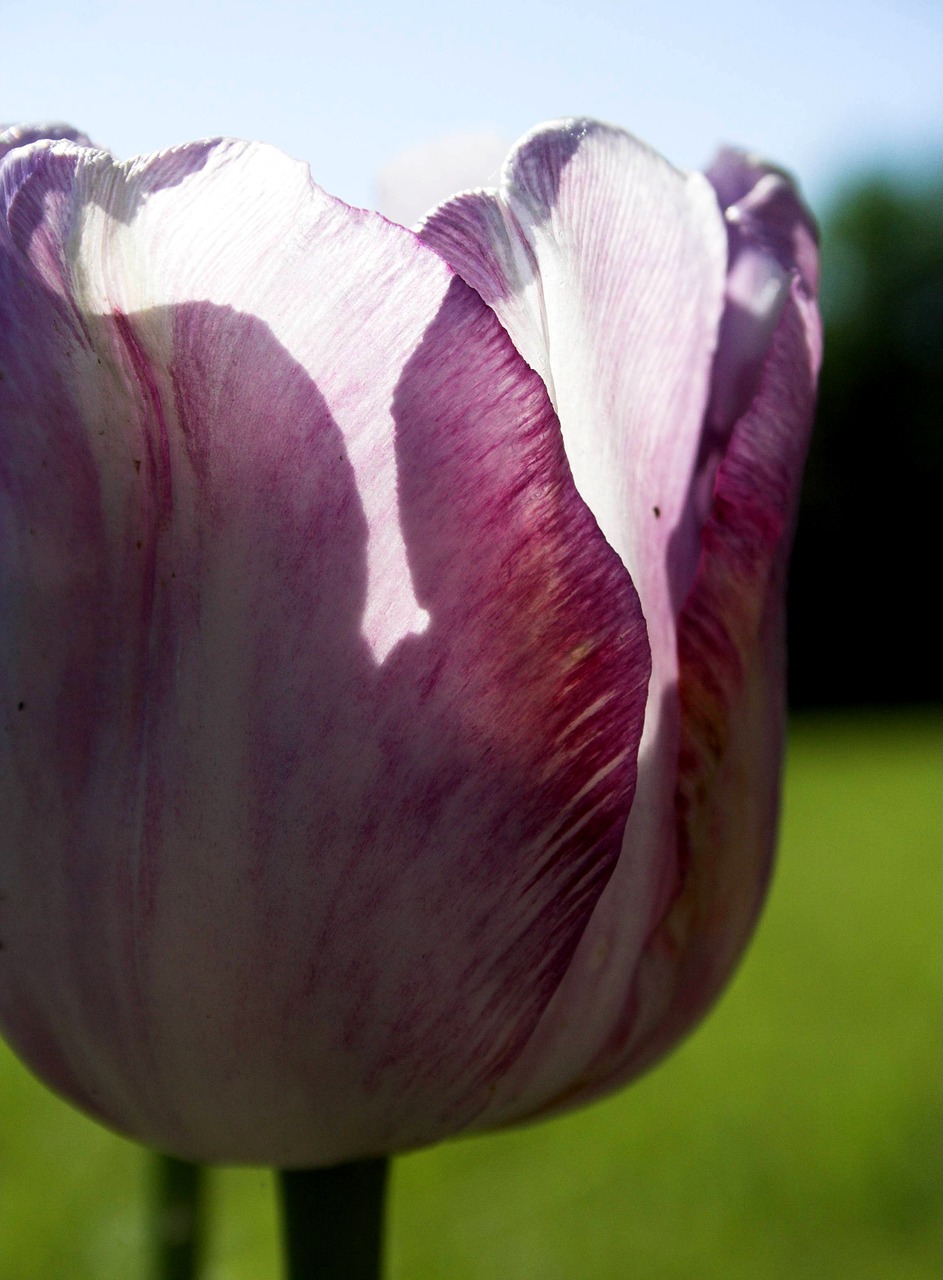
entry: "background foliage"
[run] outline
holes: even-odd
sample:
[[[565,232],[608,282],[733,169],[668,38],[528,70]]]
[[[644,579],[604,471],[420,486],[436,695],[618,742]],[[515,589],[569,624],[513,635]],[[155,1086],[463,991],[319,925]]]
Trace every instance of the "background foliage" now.
[[[790,692],[793,706],[908,703],[941,698],[939,629],[930,602],[938,595],[940,507],[943,475],[943,182],[937,169],[906,182],[878,172],[858,179],[839,195],[823,218],[822,287],[825,351],[816,428],[806,474],[790,580],[789,620]]]

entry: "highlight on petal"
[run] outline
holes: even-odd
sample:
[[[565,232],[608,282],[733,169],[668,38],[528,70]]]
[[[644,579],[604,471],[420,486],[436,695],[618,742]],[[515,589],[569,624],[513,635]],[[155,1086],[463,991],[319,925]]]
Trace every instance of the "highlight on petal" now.
[[[5,816],[0,868],[0,1023],[25,1060],[66,1095],[121,1129],[188,1158],[311,1166],[414,1145],[457,1131],[482,1112],[546,1008],[615,866],[632,800],[650,662],[645,626],[633,582],[575,489],[548,395],[483,301],[411,233],[324,196],[301,167],[267,147],[213,141],[126,163],[63,141],[14,147],[0,164],[0,589],[0,808]]]

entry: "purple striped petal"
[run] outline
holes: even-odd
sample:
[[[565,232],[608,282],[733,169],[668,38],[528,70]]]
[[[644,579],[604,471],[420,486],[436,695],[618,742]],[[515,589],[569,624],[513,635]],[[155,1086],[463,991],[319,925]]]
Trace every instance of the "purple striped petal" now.
[[[0,812],[0,1024],[27,1061],[54,1086],[110,1123],[155,1145],[195,1159],[313,1165],[433,1141],[481,1114],[546,1008],[615,865],[632,799],[650,661],[645,628],[633,582],[575,489],[549,398],[482,300],[410,233],[324,196],[300,167],[267,147],[209,142],[125,164],[62,141],[14,148],[0,166],[0,600]]]
[[[498,1120],[530,1110],[535,1096],[555,1097],[579,1078],[625,1014],[635,964],[678,876],[670,824],[680,730],[677,614],[694,578],[707,499],[694,492],[718,325],[724,303],[727,251],[725,226],[712,189],[702,175],[684,175],[629,135],[591,122],[577,121],[541,129],[526,139],[509,159],[500,192],[467,194],[435,211],[419,232],[490,302],[527,361],[543,376],[556,406],[576,484],[637,585],[651,640],[653,667],[635,806],[626,830],[622,859],[541,1028],[496,1097],[492,1114]]]
[[[678,623],[681,729],[674,803],[674,830],[668,828],[678,867],[678,881],[626,984],[624,1010],[582,1073],[542,1108],[547,1111],[584,1102],[639,1074],[671,1048],[704,1014],[730,976],[752,932],[765,895],[775,846],[785,720],[784,604],[786,570],[801,471],[811,426],[819,351],[818,317],[797,284],[783,311],[766,360],[757,396],[734,428],[716,479],[713,507],[705,528],[698,576]],[[571,970],[575,974],[586,943],[607,917],[622,870],[621,863],[593,916]]]
[[[466,194],[434,211],[420,232],[490,302],[529,363],[542,374],[557,408],[576,484],[637,583],[652,642],[653,670],[636,797],[619,861],[552,1003],[479,1124],[483,1128],[585,1099],[631,1076],[670,1046],[712,999],[744,946],[762,897],[775,830],[782,720],[782,603],[793,508],[811,420],[817,322],[809,294],[815,262],[811,225],[785,178],[728,154],[725,173],[737,200],[724,219],[716,193],[701,175],[682,175],[626,134],[580,121],[546,127],[524,141],[508,162],[500,191]]]

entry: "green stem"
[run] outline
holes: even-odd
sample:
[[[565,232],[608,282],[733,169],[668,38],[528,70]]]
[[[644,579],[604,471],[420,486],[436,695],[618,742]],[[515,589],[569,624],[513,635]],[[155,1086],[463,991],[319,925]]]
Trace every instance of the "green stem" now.
[[[156,1280],[195,1280],[199,1269],[203,1218],[203,1171],[199,1165],[155,1152],[152,1158],[151,1230],[153,1257],[153,1275]]]
[[[323,1169],[280,1171],[282,1219],[286,1258],[286,1280],[379,1280],[381,1275],[383,1216],[388,1163],[387,1158],[376,1158]]]

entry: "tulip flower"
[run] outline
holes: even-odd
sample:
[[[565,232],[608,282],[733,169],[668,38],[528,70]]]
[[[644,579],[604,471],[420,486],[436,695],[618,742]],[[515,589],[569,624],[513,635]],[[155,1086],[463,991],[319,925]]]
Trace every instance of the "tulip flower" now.
[[[785,573],[819,365],[815,228],[788,177],[760,161],[729,151],[705,174],[681,172],[622,130],[579,119],[539,127],[510,152],[499,187],[454,196],[412,231],[324,194],[302,166],[267,146],[217,139],[121,163],[68,129],[9,130],[0,135],[0,814],[0,1028],[41,1079],[106,1124],[184,1159],[315,1167],[354,1161],[549,1114],[612,1090],[651,1064],[700,1018],[731,973],[757,919],[773,853],[783,734]]]

